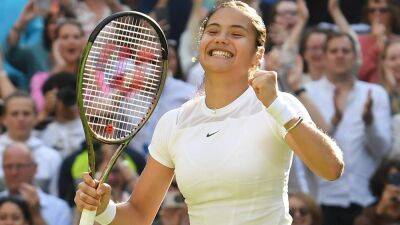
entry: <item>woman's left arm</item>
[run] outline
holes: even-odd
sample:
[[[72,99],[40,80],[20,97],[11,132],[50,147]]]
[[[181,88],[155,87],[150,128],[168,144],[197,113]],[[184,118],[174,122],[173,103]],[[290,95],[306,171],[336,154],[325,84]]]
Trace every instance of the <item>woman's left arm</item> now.
[[[316,127],[314,124],[306,122],[301,122],[288,132],[285,137],[285,140],[288,145],[315,174],[328,180],[335,180],[339,178],[343,172],[344,164],[341,150],[331,138]],[[299,119],[292,119],[284,125],[287,130],[295,124]]]
[[[299,121],[300,116],[296,109],[302,106],[299,102],[298,106],[293,102],[287,99],[278,91],[277,80],[277,73],[272,71],[267,71],[259,70],[249,76],[249,83],[256,93],[257,97],[263,104],[278,124],[285,127],[287,131],[285,137],[285,141],[288,145],[302,160],[314,173],[328,180],[335,180],[339,178],[343,172],[344,164],[341,150],[331,138],[320,130],[312,123]]]

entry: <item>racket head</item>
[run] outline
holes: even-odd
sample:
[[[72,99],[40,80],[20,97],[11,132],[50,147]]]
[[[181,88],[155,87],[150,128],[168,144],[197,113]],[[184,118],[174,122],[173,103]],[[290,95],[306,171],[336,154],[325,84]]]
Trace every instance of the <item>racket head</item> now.
[[[94,29],[89,38],[81,59],[77,82],[78,104],[80,115],[88,139],[89,135],[102,142],[110,144],[118,144],[130,141],[150,117],[161,95],[167,74],[168,56],[167,42],[164,33],[156,22],[147,15],[133,11],[127,11],[114,14],[106,18]]]

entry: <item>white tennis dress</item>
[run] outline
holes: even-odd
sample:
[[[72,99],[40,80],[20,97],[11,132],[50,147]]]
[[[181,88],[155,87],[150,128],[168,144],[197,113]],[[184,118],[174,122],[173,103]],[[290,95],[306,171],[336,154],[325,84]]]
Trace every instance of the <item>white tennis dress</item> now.
[[[277,124],[257,98],[252,88],[248,88],[241,96],[227,106],[217,110],[207,109],[204,96],[189,101],[180,108],[168,112],[160,120],[155,130],[152,142],[149,148],[151,156],[157,161],[166,166],[175,169],[177,182],[188,206],[191,225],[290,225],[292,220],[288,212],[288,201],[287,190],[288,176],[292,158],[292,152],[284,141],[285,129]],[[311,121],[307,112],[300,102],[292,95],[285,93],[280,93],[305,120]]]

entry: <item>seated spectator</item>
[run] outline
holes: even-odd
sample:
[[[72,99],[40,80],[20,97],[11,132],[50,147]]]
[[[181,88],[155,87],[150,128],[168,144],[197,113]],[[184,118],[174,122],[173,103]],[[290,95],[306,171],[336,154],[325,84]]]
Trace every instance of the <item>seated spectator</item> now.
[[[322,213],[320,208],[311,196],[307,195],[303,193],[293,193],[289,195],[289,212],[293,219],[292,225],[322,225]]]
[[[36,223],[32,222],[36,219],[31,219],[36,215],[32,215],[27,202],[23,199],[18,197],[6,196],[8,197],[1,197],[0,200],[0,225],[43,225],[41,224]]]
[[[364,209],[362,214],[356,219],[354,225],[389,225],[400,224],[400,162],[399,159],[385,161],[378,167],[370,181],[370,188],[372,192],[377,199],[376,203],[371,206]]]
[[[57,180],[58,172],[61,161],[61,157],[58,152],[51,148],[46,146],[44,143],[33,134],[33,127],[37,116],[32,98],[26,92],[18,91],[7,97],[4,101],[4,118],[3,123],[7,129],[6,133],[0,135],[0,168],[2,159],[1,159],[3,152],[7,146],[15,142],[22,142],[26,144],[32,152],[34,157],[38,164],[37,167],[37,172],[35,177],[35,181],[44,191],[56,194],[57,192]],[[4,175],[4,171],[0,170],[0,180],[3,180]],[[0,185],[1,189],[4,189],[4,185]]]
[[[45,109],[45,100],[46,96],[43,96],[42,91],[43,85],[48,78],[54,74],[62,72],[69,73],[74,75],[77,73],[79,65],[79,61],[84,44],[83,31],[80,23],[74,20],[68,19],[70,20],[65,20],[59,23],[56,30],[56,39],[54,45],[52,49],[52,53],[54,58],[54,63],[53,67],[50,72],[39,72],[33,75],[30,83],[30,87],[31,95],[35,102],[37,109],[39,113],[39,121],[43,120],[47,117],[49,113]]]
[[[71,211],[66,202],[56,197],[43,192],[40,187],[36,187],[34,183],[34,178],[37,171],[37,163],[34,158],[31,150],[25,144],[16,142],[7,146],[3,153],[2,162],[2,167],[4,171],[6,190],[0,193],[0,196],[19,196],[26,200],[29,206],[31,213],[33,214],[34,224],[61,225],[71,225],[72,219]]]
[[[380,76],[382,84],[385,88],[389,94],[390,100],[391,100],[392,114],[396,114],[400,113],[400,40],[388,42],[383,49],[380,62],[381,64],[380,72]]]
[[[81,149],[71,154],[64,159],[61,166],[60,171],[59,179],[58,183],[59,191],[59,196],[63,199],[67,201],[71,207],[75,205],[73,200],[75,195],[75,191],[77,187],[77,185],[81,180],[83,173],[89,171],[88,165],[88,161],[87,148],[86,143],[83,143]],[[128,147],[128,148],[124,150],[124,154],[121,156],[123,160],[125,166],[127,165],[134,174],[140,175],[144,168],[146,163],[145,158],[140,154],[136,151]],[[97,161],[101,162],[103,157],[107,157],[107,155],[102,153],[107,153],[104,148],[108,148],[111,146],[103,144],[96,142],[95,141],[94,146]],[[133,181],[133,185],[130,187],[133,188],[135,180],[130,179],[134,176],[129,177],[128,172],[124,175],[126,181]],[[100,163],[96,163],[97,167],[101,166]],[[101,172],[101,168],[99,171]]]
[[[76,99],[75,77],[69,74],[61,74],[50,77],[43,86],[52,90],[55,89],[56,95],[54,106],[54,116],[53,121],[48,124],[39,136],[45,144],[60,152],[61,156],[65,157],[71,153],[80,149],[81,145],[85,138],[85,135],[79,115]],[[52,103],[47,103],[46,99],[46,105],[52,105]],[[54,80],[54,84],[47,84],[49,83],[53,83]],[[54,87],[56,85],[59,87]]]

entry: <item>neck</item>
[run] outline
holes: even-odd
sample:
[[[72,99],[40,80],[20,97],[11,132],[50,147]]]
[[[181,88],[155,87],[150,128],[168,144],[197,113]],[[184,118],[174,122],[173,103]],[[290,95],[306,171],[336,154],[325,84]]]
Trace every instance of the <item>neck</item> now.
[[[308,72],[308,73],[310,76],[312,80],[318,80],[324,75],[325,71],[325,67],[323,66],[315,66],[309,65]]]
[[[232,76],[221,74],[207,74],[205,80],[206,105],[211,109],[217,109],[226,106],[232,102],[242,94],[244,93],[248,86],[247,76]]]
[[[9,132],[8,135],[10,138],[11,139],[14,141],[25,142],[29,139],[30,135],[31,134],[27,135],[20,135],[22,136],[17,135],[13,135],[13,134]]]
[[[350,88],[353,86],[355,79],[351,74],[344,74],[340,75],[336,74],[328,74],[327,77],[328,80],[336,86],[339,86],[345,88]]]
[[[63,72],[66,72],[74,74],[77,73],[78,63],[76,62],[69,62],[71,63],[66,63],[66,65],[64,67]]]

